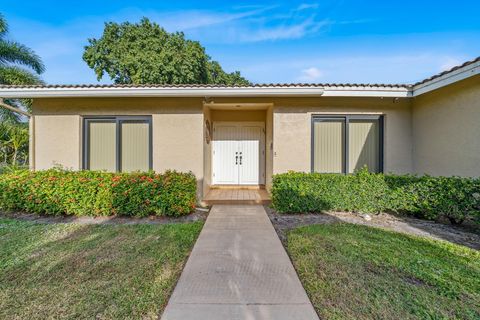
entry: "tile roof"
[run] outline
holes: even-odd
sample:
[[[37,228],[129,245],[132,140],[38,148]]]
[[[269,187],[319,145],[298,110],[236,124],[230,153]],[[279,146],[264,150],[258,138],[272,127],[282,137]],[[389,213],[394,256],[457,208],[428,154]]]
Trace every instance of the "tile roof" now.
[[[454,67],[448,70],[441,72],[430,77],[420,81],[414,84],[413,86],[416,86],[430,81],[460,69],[480,61],[480,56],[472,60],[466,62],[460,65]]]
[[[272,83],[268,84],[235,85],[207,84],[58,84],[36,85],[8,85],[0,84],[0,88],[7,88],[11,89],[18,88],[25,88],[29,89],[40,88],[89,88],[284,88],[307,87],[311,88],[314,87],[322,88],[327,87],[367,87],[376,88],[380,87],[395,88],[410,88],[412,85],[404,84],[368,84],[346,83]]]

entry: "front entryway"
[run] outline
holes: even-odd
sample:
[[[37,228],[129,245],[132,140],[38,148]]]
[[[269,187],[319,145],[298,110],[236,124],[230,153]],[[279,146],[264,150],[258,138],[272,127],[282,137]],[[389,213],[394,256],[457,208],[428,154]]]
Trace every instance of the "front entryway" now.
[[[265,183],[265,131],[263,122],[214,122],[213,143],[212,179],[214,185],[257,185]]]

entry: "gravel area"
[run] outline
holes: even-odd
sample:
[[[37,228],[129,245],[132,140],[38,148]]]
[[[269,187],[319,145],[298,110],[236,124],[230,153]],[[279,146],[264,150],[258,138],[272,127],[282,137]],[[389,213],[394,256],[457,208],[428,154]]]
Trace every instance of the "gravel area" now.
[[[443,240],[462,245],[478,250],[480,250],[480,228],[478,225],[470,224],[459,226],[454,226],[449,224],[384,213],[378,214],[366,215],[344,212],[329,212],[314,214],[281,214],[277,213],[271,208],[264,206],[281,240],[285,241],[288,230],[298,227],[307,225],[343,222],[378,227],[403,233]]]
[[[97,217],[86,217],[64,216],[51,216],[18,212],[0,212],[0,217],[11,218],[39,223],[67,223],[90,224],[148,224],[187,223],[185,222],[205,221],[208,215],[209,209],[198,208],[194,213],[185,216],[177,217],[162,217],[152,216],[141,218],[119,216]]]

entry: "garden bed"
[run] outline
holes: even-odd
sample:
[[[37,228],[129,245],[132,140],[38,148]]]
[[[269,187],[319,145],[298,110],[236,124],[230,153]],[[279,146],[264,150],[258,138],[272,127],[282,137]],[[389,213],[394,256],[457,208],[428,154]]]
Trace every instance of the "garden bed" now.
[[[126,225],[145,224],[154,224],[152,225],[175,223],[186,223],[200,221],[205,221],[207,218],[209,210],[208,208],[197,208],[193,213],[186,215],[176,217],[164,216],[156,216],[152,215],[147,217],[123,216],[103,216],[97,217],[85,216],[47,215],[23,212],[4,212],[0,211],[0,218],[7,218],[38,223],[55,224],[59,223],[64,224],[73,223],[80,224],[93,225],[97,224],[106,225],[128,224]]]
[[[456,226],[452,225],[447,222],[437,222],[405,216],[385,213],[368,215],[368,219],[365,219],[366,215],[349,212],[331,212],[300,214],[281,214],[266,206],[265,208],[281,240],[285,243],[287,233],[294,228],[317,224],[327,224],[343,222],[348,223],[377,227],[402,233],[430,238],[438,240],[443,240],[475,249],[480,251],[480,225],[473,222],[465,223],[460,226]]]

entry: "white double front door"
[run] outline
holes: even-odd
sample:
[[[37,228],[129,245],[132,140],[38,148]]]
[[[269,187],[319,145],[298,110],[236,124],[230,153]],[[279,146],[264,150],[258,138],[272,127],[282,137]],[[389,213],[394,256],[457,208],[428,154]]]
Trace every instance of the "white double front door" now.
[[[213,175],[213,184],[220,185],[256,185],[265,183],[265,142],[264,123],[260,122],[214,122],[213,142],[213,159],[212,163]]]

